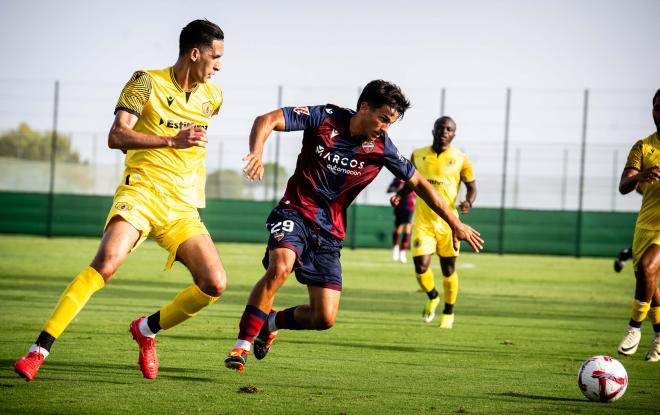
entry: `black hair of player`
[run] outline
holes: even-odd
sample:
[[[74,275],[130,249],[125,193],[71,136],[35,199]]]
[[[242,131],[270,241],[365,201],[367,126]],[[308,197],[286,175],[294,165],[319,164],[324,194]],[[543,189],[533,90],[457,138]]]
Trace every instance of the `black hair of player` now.
[[[194,48],[198,48],[211,47],[214,40],[224,40],[224,33],[220,27],[213,23],[205,19],[199,19],[191,22],[182,29],[179,39],[179,57],[184,55]]]
[[[454,120],[449,116],[440,116],[434,123],[434,130],[442,123],[445,121],[449,121],[454,124],[455,127],[456,125],[456,124]]]
[[[655,94],[652,101],[652,105],[655,105],[655,102],[658,97],[660,97],[660,89],[658,89]]]
[[[398,112],[399,118],[403,118],[405,111],[410,108],[411,104],[397,85],[383,80],[373,80],[365,86],[361,93],[357,103],[358,111],[362,102],[366,102],[370,107],[375,109],[384,106],[388,106]]]

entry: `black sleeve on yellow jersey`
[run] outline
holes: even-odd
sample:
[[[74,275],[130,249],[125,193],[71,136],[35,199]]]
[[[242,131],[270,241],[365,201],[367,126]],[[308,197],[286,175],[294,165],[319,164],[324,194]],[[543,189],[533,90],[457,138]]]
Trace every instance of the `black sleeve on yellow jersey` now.
[[[643,153],[643,140],[639,140],[634,144],[629,153],[626,163],[625,168],[628,169],[633,169],[641,171],[643,167],[642,165]]]
[[[152,81],[150,75],[143,71],[136,71],[124,87],[121,93],[115,109],[115,114],[120,110],[126,111],[139,117],[141,114],[144,107],[148,101],[152,90]]]

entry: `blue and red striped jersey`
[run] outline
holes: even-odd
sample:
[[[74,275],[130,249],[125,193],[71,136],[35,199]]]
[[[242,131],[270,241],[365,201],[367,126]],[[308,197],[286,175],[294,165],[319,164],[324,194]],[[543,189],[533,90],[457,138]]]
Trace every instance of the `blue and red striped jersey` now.
[[[375,139],[370,139],[364,136],[351,137],[349,127],[350,119],[355,115],[355,111],[330,104],[326,105],[282,108],[285,120],[285,131],[304,130],[302,148],[297,160],[295,172],[289,179],[285,193],[279,204],[296,210],[324,230],[341,239],[345,238],[347,208],[357,196],[378,174],[384,165],[396,177],[405,181],[409,180],[416,170],[409,160],[402,156],[387,134],[383,134]]]
[[[388,187],[388,192],[393,192],[401,198],[400,203],[396,206],[395,210],[412,212],[414,210],[415,198],[415,193],[408,187],[404,181],[396,177],[395,177]]]

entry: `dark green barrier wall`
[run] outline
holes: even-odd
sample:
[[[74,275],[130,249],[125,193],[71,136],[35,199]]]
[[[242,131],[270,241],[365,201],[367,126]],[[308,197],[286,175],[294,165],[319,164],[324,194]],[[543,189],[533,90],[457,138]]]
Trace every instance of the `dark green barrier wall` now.
[[[462,220],[479,230],[486,241],[485,252],[525,253],[592,256],[614,256],[622,248],[631,245],[636,213],[582,212],[581,243],[577,243],[578,233],[576,229],[579,213],[567,211],[547,211],[506,209],[504,216],[503,244],[500,248],[500,209],[473,209],[468,215],[462,216]],[[265,220],[273,205],[269,202],[218,200],[208,200],[206,209],[200,210],[203,220],[215,240],[229,242],[266,242]],[[62,236],[100,236],[112,200],[110,196],[55,195],[53,199],[53,211],[52,234]],[[48,194],[0,192],[0,233],[20,233],[46,235],[48,230]],[[393,223],[392,208],[381,206],[366,206],[360,205],[349,208],[349,226],[347,230],[346,247],[389,247]]]

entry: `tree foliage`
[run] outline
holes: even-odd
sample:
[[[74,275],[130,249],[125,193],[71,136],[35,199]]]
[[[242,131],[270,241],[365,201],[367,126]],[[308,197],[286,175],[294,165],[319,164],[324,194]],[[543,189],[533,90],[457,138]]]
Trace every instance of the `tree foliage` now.
[[[21,123],[16,129],[10,130],[0,133],[0,156],[14,158],[32,160],[50,160],[52,140],[52,132],[48,131],[41,132],[33,130],[27,123]],[[79,153],[71,148],[71,141],[70,136],[58,133],[56,136],[56,161],[79,163],[80,159]]]

